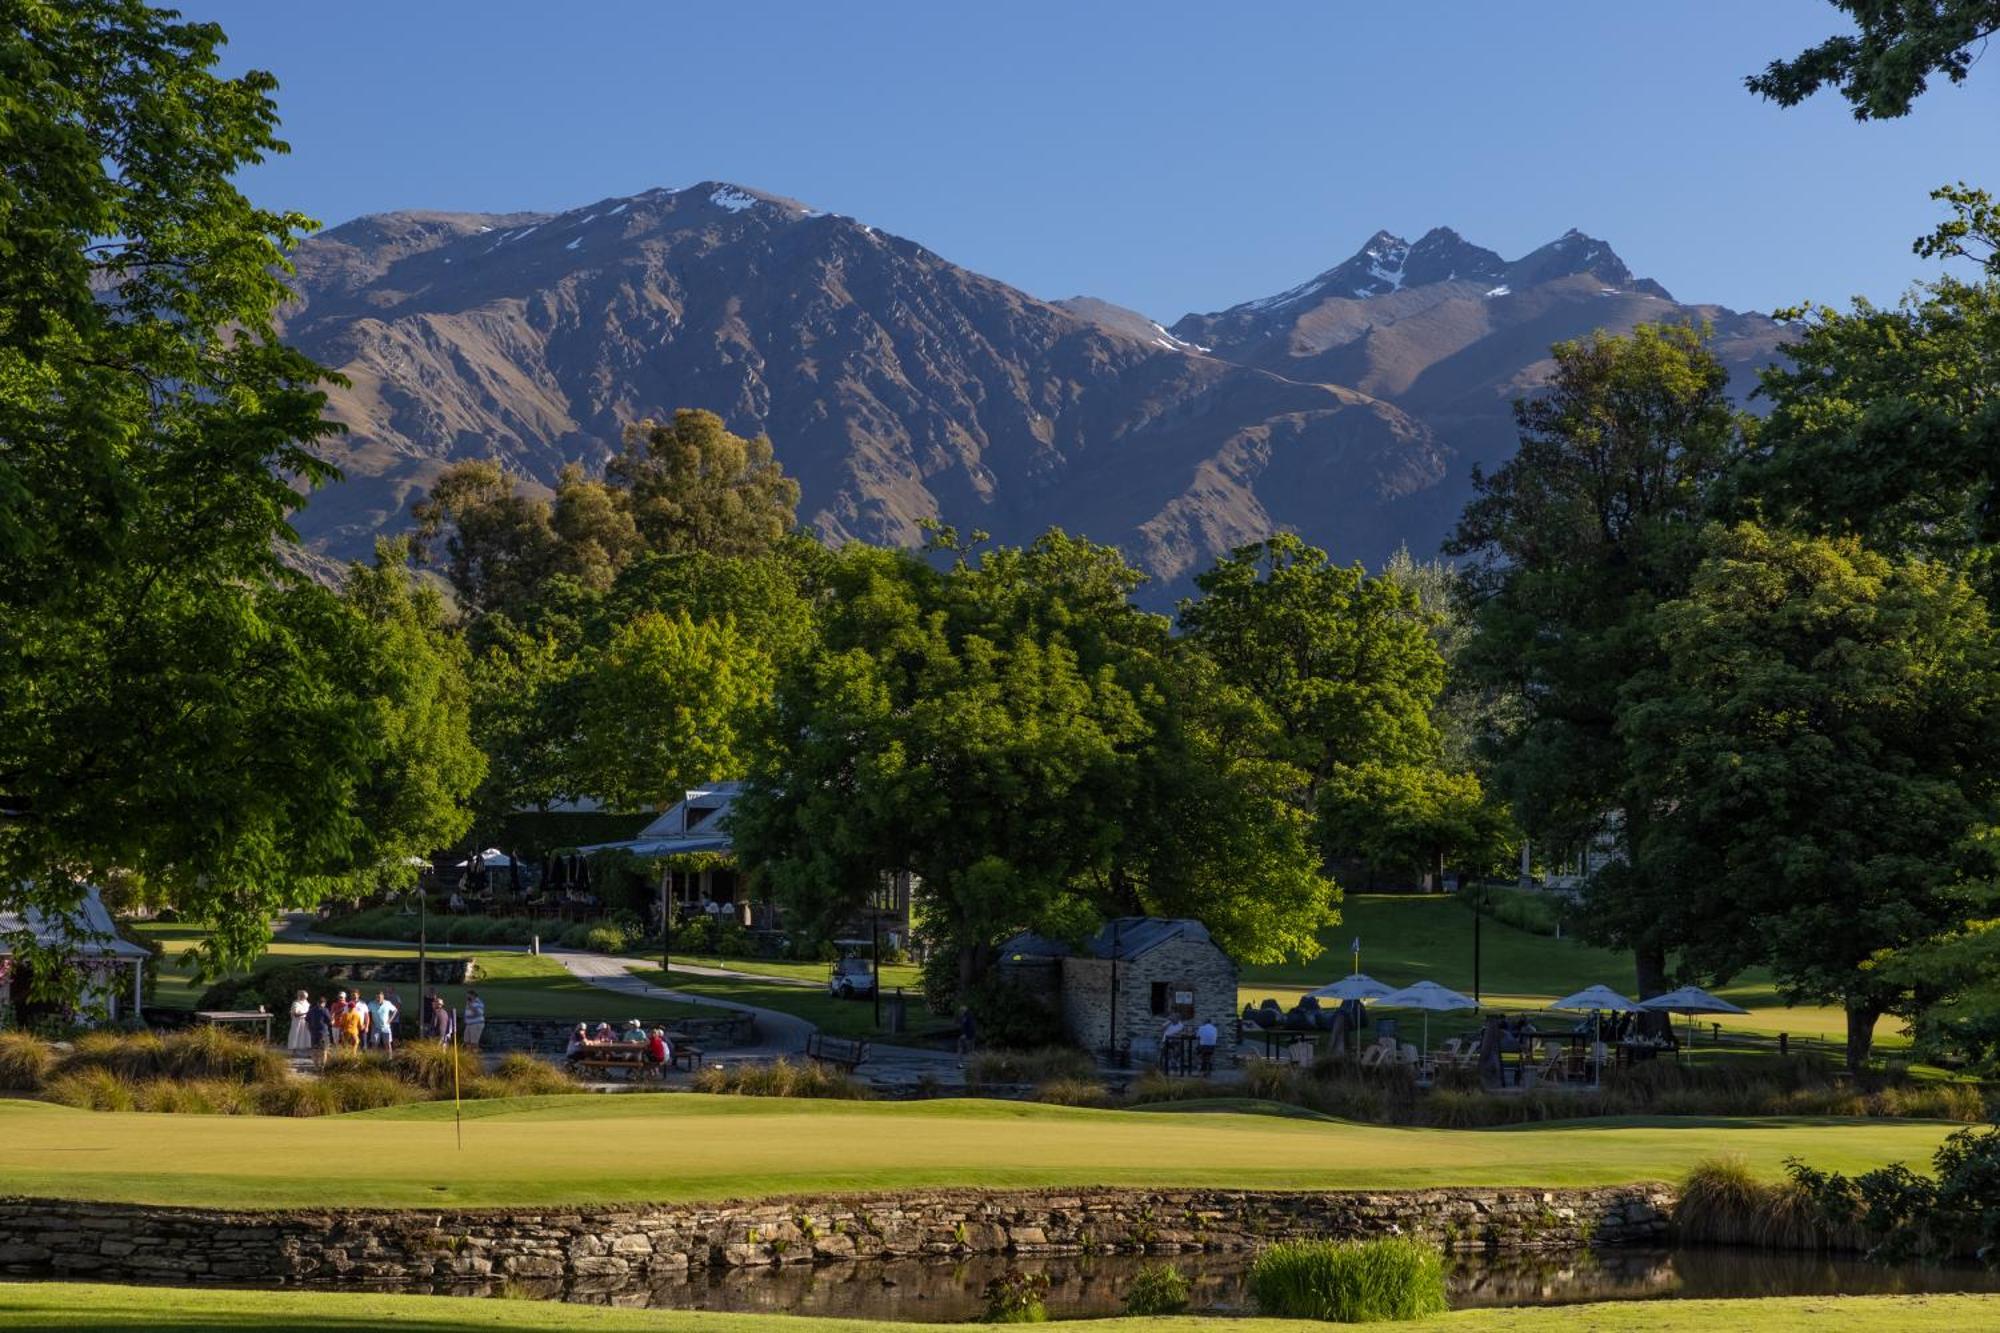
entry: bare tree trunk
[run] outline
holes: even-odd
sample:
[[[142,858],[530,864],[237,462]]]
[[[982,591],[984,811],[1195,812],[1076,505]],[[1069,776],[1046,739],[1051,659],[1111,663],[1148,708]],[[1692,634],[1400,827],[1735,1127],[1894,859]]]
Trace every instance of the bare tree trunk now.
[[[1667,984],[1666,955],[1664,947],[1656,943],[1648,942],[1635,946],[1634,951],[1638,983],[1639,999],[1644,999],[1665,993],[1669,988]]]
[[[1847,1028],[1846,1039],[1846,1065],[1850,1071],[1857,1072],[1865,1066],[1871,1052],[1875,1026],[1883,1011],[1879,1006],[1865,1005],[1851,1000],[1846,1009]]]

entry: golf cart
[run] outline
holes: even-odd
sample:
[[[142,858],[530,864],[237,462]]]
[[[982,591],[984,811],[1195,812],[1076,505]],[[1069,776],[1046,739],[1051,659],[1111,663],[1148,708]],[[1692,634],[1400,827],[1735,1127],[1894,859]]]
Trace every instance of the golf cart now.
[[[828,980],[829,994],[836,998],[847,999],[873,997],[876,987],[875,970],[869,954],[871,950],[870,942],[863,940],[842,940],[836,942],[843,955],[831,965]]]

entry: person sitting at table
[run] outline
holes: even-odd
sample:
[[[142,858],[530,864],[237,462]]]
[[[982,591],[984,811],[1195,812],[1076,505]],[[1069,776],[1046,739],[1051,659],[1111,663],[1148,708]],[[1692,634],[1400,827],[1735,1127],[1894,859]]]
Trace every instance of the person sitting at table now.
[[[649,1039],[642,1021],[635,1018],[628,1021],[620,1038],[623,1043],[646,1043]]]
[[[609,1023],[601,1021],[591,1034],[592,1044],[611,1044],[616,1040],[614,1032]]]
[[[566,1058],[573,1058],[587,1050],[591,1043],[586,1023],[579,1022],[569,1037],[565,1052]]]
[[[654,1027],[651,1031],[647,1041],[647,1061],[655,1066],[664,1067],[670,1062],[672,1054],[670,1046],[662,1029]]]

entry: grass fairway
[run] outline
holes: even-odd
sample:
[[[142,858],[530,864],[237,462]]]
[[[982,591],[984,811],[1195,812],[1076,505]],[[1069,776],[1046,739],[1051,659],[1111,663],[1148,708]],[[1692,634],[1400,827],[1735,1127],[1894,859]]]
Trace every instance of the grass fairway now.
[[[450,1103],[422,1104],[320,1119],[99,1113],[28,1101],[0,1102],[0,1177],[8,1194],[232,1207],[502,1205],[691,1200],[955,1185],[1002,1187],[1106,1185],[1241,1188],[1391,1188],[1442,1185],[1589,1185],[1677,1179],[1697,1160],[1724,1151],[1740,1153],[1764,1176],[1775,1178],[1787,1156],[1803,1155],[1820,1167],[1853,1171],[1900,1160],[1921,1168],[1953,1125],[1927,1121],[1671,1119],[1610,1119],[1468,1131],[1389,1127],[1245,1111],[1100,1111],[971,1099],[906,1103],[818,1102],[680,1095],[583,1095],[467,1103],[460,1152]]]
[[[428,1333],[570,1329],[696,1333],[863,1333],[871,1329],[962,1330],[966,1325],[892,1324],[795,1316],[631,1310],[540,1301],[337,1293],[124,1287],[94,1284],[0,1283],[0,1328],[43,1329],[93,1328],[264,1333],[300,1328],[342,1333],[382,1330]],[[1412,1333],[1906,1333],[1952,1333],[2000,1325],[2000,1296],[1908,1296],[1710,1301],[1671,1300],[1460,1312],[1393,1327]],[[1087,1328],[1115,1333],[1160,1329],[1200,1330],[1204,1333],[1292,1333],[1331,1325],[1260,1319],[1146,1318],[1090,1321]]]

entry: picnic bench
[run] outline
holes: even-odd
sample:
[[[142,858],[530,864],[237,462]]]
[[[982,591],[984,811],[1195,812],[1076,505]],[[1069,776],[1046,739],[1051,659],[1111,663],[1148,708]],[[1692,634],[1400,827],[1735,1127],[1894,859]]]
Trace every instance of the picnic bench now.
[[[566,1062],[571,1072],[580,1074],[586,1071],[621,1071],[629,1076],[642,1079],[656,1080],[662,1076],[662,1068],[647,1059],[644,1045],[636,1045],[628,1050],[605,1047],[588,1048],[568,1057]]]
[[[805,1052],[808,1058],[817,1062],[834,1065],[850,1073],[867,1060],[870,1048],[868,1040],[837,1037],[816,1031],[808,1037]]]

